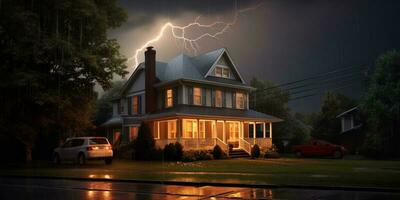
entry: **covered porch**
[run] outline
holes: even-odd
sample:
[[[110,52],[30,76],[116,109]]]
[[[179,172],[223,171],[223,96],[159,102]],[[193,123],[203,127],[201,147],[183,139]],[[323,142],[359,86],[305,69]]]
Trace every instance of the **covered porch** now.
[[[229,145],[235,149],[242,149],[250,154],[252,146],[256,144],[260,146],[261,149],[267,149],[272,147],[272,122],[267,120],[259,119],[233,118],[222,118],[185,116],[173,117],[156,120],[150,122],[151,129],[158,148],[164,148],[166,144],[178,142],[182,144],[185,150],[209,150],[213,149],[215,145],[219,145],[227,154],[229,151]]]

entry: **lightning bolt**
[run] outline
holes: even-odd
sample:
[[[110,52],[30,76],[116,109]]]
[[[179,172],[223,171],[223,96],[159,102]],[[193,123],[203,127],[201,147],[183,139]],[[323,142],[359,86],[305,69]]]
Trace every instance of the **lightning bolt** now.
[[[246,12],[256,9],[262,5],[261,2],[255,6],[242,9],[236,10],[232,19],[232,20],[227,22],[218,20],[208,24],[203,24],[199,22],[200,16],[199,16],[192,22],[184,26],[175,25],[171,22],[166,22],[161,28],[158,34],[153,38],[145,42],[142,46],[135,50],[135,53],[132,57],[128,58],[128,62],[134,60],[134,69],[139,65],[138,57],[139,53],[143,51],[150,45],[157,42],[164,36],[166,31],[169,30],[171,31],[173,37],[177,40],[183,41],[184,48],[188,51],[192,51],[196,55],[198,51],[199,47],[198,41],[204,38],[212,38],[218,40],[218,36],[219,36],[227,32],[229,28],[235,25],[240,15]],[[195,27],[208,29],[208,32],[203,33],[199,36],[191,38],[185,35],[187,30]]]

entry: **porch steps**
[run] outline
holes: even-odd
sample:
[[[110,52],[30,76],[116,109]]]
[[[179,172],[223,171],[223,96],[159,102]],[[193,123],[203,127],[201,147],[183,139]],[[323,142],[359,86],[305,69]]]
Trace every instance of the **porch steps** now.
[[[250,155],[248,153],[241,149],[235,149],[229,152],[229,157],[232,158],[250,158]]]

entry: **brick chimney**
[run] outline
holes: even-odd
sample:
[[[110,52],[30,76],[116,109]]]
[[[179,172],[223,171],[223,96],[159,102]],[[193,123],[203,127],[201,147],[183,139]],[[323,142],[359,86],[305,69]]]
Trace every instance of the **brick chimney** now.
[[[150,46],[149,46],[145,52],[145,87],[146,113],[150,113],[156,111],[157,107],[156,98],[157,100],[157,94],[154,85],[156,82],[156,51],[152,49],[154,48]]]

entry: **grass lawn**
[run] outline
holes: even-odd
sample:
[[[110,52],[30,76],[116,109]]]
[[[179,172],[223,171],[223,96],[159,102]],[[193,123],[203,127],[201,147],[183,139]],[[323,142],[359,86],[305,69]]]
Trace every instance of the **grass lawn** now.
[[[123,179],[173,181],[206,182],[246,183],[257,184],[300,185],[305,186],[343,186],[360,187],[393,188],[400,189],[400,161],[355,160],[349,159],[340,160],[326,159],[309,159],[287,158],[279,158],[281,159],[255,160],[239,159],[202,161],[187,163],[161,162],[143,162],[123,160],[117,160],[110,166],[103,165],[103,162],[93,162],[83,166],[77,166],[70,164],[66,164],[58,166],[40,163],[36,165],[24,166],[3,167],[0,172],[0,175],[46,176],[67,177],[102,178],[112,178]]]

